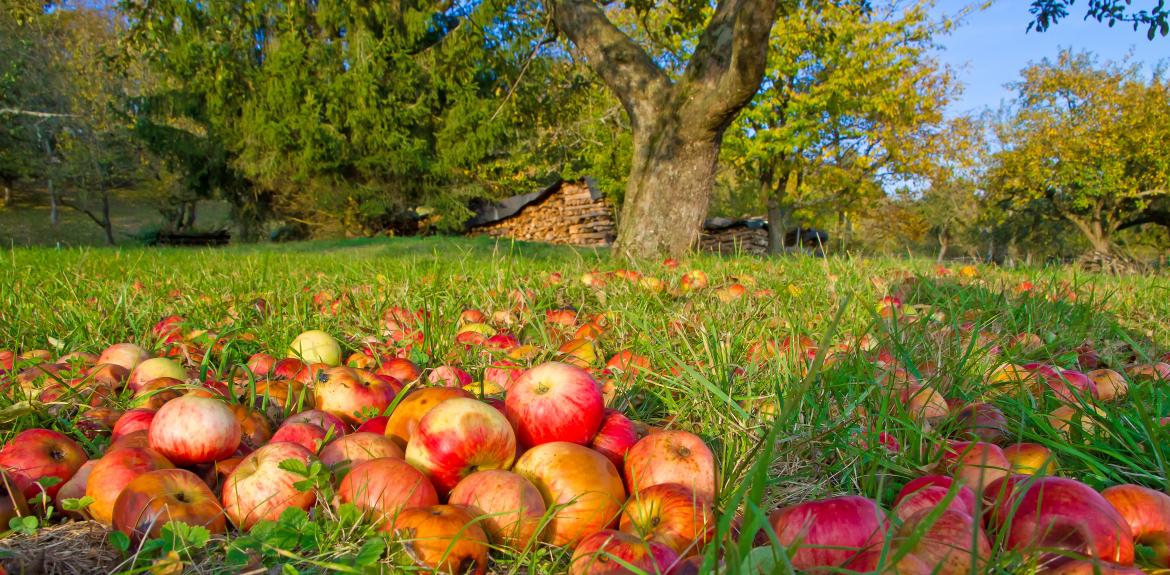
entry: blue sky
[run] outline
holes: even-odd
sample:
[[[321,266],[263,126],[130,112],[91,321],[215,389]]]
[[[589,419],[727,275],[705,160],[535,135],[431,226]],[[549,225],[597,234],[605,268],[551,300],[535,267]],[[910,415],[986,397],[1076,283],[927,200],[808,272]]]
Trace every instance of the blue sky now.
[[[1170,37],[1157,36],[1153,41],[1147,41],[1144,28],[1138,31],[1121,24],[1111,28],[1094,20],[1083,21],[1084,2],[1077,2],[1069,17],[1045,33],[1027,32],[1029,0],[997,0],[990,8],[970,15],[950,35],[940,39],[943,49],[936,54],[939,59],[955,68],[964,86],[964,94],[950,108],[952,114],[998,107],[1001,101],[1009,101],[1014,94],[1004,84],[1017,80],[1021,69],[1034,62],[1047,58],[1054,59],[1062,48],[1091,51],[1102,60],[1120,60],[1132,51],[1135,61],[1144,63],[1149,71],[1158,60],[1166,59],[1170,63]],[[954,16],[975,0],[937,0],[936,13]]]

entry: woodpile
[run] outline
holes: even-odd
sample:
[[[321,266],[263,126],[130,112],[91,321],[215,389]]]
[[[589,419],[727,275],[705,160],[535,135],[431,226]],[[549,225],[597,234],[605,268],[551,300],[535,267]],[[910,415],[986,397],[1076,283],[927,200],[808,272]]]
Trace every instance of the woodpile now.
[[[768,230],[764,228],[758,228],[754,229],[746,226],[734,226],[721,229],[705,229],[700,238],[700,247],[701,251],[716,253],[723,255],[745,254],[762,255],[767,254],[768,244]]]
[[[474,225],[469,232],[474,235],[487,235],[492,237],[582,246],[610,246],[617,235],[612,208],[603,196],[594,190],[585,182],[563,182],[556,188],[522,207],[515,214],[493,222]]]

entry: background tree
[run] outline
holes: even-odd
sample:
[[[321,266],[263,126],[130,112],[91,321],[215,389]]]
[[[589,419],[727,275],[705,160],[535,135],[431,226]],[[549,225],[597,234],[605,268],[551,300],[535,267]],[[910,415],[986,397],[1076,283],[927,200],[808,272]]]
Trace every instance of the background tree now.
[[[1023,70],[1017,103],[1003,112],[996,129],[1002,149],[993,156],[987,184],[993,200],[1009,208],[1046,210],[1074,226],[1096,253],[1109,257],[1114,251],[1114,236],[1119,230],[1156,219],[1158,205],[1170,192],[1170,155],[1165,153],[1165,142],[1170,141],[1170,88],[1160,70],[1144,77],[1139,67],[1125,63],[1107,63],[1099,67],[1091,56],[1064,51],[1055,62],[1046,60]]]
[[[1164,0],[1150,0],[1150,9],[1133,9],[1133,0],[1087,0],[1085,19],[1094,19],[1099,22],[1106,23],[1111,27],[1118,23],[1130,23],[1135,31],[1143,26],[1147,27],[1147,36],[1151,41],[1158,34],[1164,37],[1170,32],[1170,10]],[[1030,11],[1035,18],[1027,28],[1043,32],[1069,15],[1069,10],[1073,8],[1076,0],[1031,0]]]
[[[924,156],[941,124],[943,108],[958,89],[953,77],[928,57],[934,38],[950,25],[946,22],[935,22],[928,16],[929,4],[893,1],[875,6],[812,2],[781,16],[772,34],[768,69],[761,90],[738,120],[726,158],[754,183],[769,218],[771,252],[777,253],[795,211],[817,204],[831,205],[842,215],[883,198],[885,185],[893,178],[922,173],[926,165]]]

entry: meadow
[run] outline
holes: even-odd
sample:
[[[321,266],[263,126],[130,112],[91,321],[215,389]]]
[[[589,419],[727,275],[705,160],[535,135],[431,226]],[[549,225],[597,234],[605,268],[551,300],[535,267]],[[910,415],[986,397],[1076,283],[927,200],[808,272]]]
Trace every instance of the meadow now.
[[[55,358],[73,352],[99,353],[113,343],[131,342],[184,363],[190,382],[236,379],[243,389],[231,401],[257,402],[256,373],[242,379],[238,368],[260,351],[283,358],[292,339],[305,330],[322,329],[340,341],[345,356],[370,348],[407,357],[427,373],[441,365],[458,365],[477,382],[502,353],[458,340],[464,310],[481,310],[491,328],[515,335],[527,352],[511,356],[525,366],[574,357],[608,385],[608,406],[622,411],[643,430],[678,429],[697,434],[712,448],[719,471],[712,542],[705,547],[703,572],[790,573],[796,546],[782,546],[767,517],[776,508],[841,495],[862,495],[891,511],[904,484],[923,475],[958,473],[944,455],[949,440],[983,439],[1003,447],[1032,442],[1050,450],[1050,472],[1097,489],[1133,483],[1165,492],[1170,485],[1170,388],[1157,364],[1170,349],[1170,284],[1164,276],[1103,276],[1065,268],[1003,268],[913,260],[793,256],[776,259],[692,257],[681,262],[626,262],[601,252],[477,239],[405,238],[232,247],[219,250],[17,248],[0,254],[0,349]],[[248,533],[207,534],[173,527],[160,539],[137,545],[89,522],[63,517],[67,509],[41,509],[0,528],[0,564],[19,574],[31,553],[60,572],[78,572],[235,573],[384,572],[416,569],[398,541],[379,532],[362,514],[329,504],[336,486],[325,470],[310,477],[319,502],[306,513],[289,513]],[[52,376],[18,385],[17,372],[40,361],[17,359],[17,368],[0,376],[0,444],[33,427],[60,430],[99,458],[110,442],[108,431],[84,426],[91,399],[80,386],[64,394],[42,395]],[[1036,364],[1083,372],[1111,368],[1123,375],[1128,391],[1106,401],[1031,379],[1004,377],[1004,365]],[[1057,564],[1052,554],[1012,542],[1009,529],[988,528],[990,554],[968,562],[967,573],[1041,573]],[[558,573],[567,571],[573,550],[540,543],[518,550],[492,549],[491,573]],[[895,563],[920,544],[930,527],[899,529],[896,517],[879,547]],[[168,315],[181,317],[181,337],[164,343],[151,328]],[[1134,562],[1148,572],[1165,567],[1156,550],[1139,543]],[[100,407],[121,411],[135,405],[131,391],[123,389],[103,400]],[[608,359],[627,351],[646,360],[646,367],[605,368]],[[997,407],[1002,420],[974,422],[975,404]],[[401,336],[397,308],[418,319],[407,338]],[[563,346],[592,323],[587,349]],[[907,388],[931,390],[933,403],[924,406]],[[706,274],[708,286],[696,285],[694,269]]]

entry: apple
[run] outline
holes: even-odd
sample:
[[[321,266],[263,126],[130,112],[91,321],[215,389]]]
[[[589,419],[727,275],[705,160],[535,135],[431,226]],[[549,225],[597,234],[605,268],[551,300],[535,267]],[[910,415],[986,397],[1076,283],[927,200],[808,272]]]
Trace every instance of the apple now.
[[[1134,561],[1133,533],[1128,523],[1104,497],[1090,487],[1073,479],[1049,476],[1033,477],[1016,475],[1002,478],[987,486],[984,497],[991,501],[989,528],[997,532],[1006,549],[1020,550],[1028,554],[1040,553],[1042,562],[1071,552],[1128,566]],[[1063,549],[1063,554],[1053,553]]]
[[[905,521],[920,510],[936,508],[951,492],[955,491],[946,508],[958,510],[973,516],[977,513],[976,492],[964,485],[956,485],[954,480],[950,477],[937,475],[920,477],[907,483],[894,499],[894,513],[900,520]]]
[[[714,536],[715,518],[711,503],[700,498],[689,488],[680,484],[667,483],[655,485],[634,493],[626,503],[620,522],[620,530],[652,541],[656,541],[669,547],[681,556],[688,556],[701,553],[705,545]]]
[[[288,442],[272,442],[247,455],[229,475],[223,487],[222,500],[224,510],[229,520],[241,530],[248,531],[261,520],[277,520],[286,509],[294,507],[307,510],[314,504],[316,498],[313,490],[300,491],[294,484],[306,478],[298,474],[281,468],[281,463],[287,460],[297,460],[308,466],[315,459],[310,451],[299,445]]]
[[[853,557],[872,547],[882,545],[889,525],[884,512],[873,500],[858,496],[843,496],[797,504],[779,509],[770,515],[769,520],[780,543],[792,554],[791,563],[797,570],[809,570],[814,568],[842,566]]]
[[[341,437],[347,432],[347,425],[338,417],[328,412],[314,409],[301,412],[290,416],[282,423],[286,425],[294,423],[310,423],[320,427],[330,434],[331,437]]]
[[[278,360],[273,365],[271,371],[272,378],[277,379],[298,381],[304,383],[307,378],[308,364],[300,359],[293,357]]]
[[[1143,364],[1133,364],[1125,367],[1125,373],[1132,379],[1140,381],[1163,381],[1170,380],[1170,364],[1159,361],[1159,362]]]
[[[717,464],[710,449],[697,435],[682,430],[668,430],[649,434],[637,442],[626,454],[624,469],[626,480],[633,492],[664,483],[679,483],[693,489],[698,496],[709,502],[715,502]]]
[[[488,350],[497,351],[508,351],[516,348],[521,345],[517,337],[506,331],[500,331],[486,339],[483,343],[483,347]]]
[[[187,373],[178,363],[171,359],[159,357],[144,360],[132,369],[127,380],[127,385],[131,391],[137,392],[146,382],[160,378],[170,378],[181,382],[187,378]]]
[[[227,481],[230,476],[243,460],[245,456],[234,456],[229,458],[215,462],[204,467],[202,474],[203,481],[208,485],[220,500],[222,500],[222,490]]]
[[[10,475],[0,468],[0,524],[6,532],[12,518],[27,516],[32,513],[22,492]]]
[[[1128,395],[1128,383],[1123,375],[1112,369],[1097,369],[1086,373],[1094,382],[1098,391],[1098,398],[1102,401],[1112,401],[1123,398]]]
[[[83,448],[67,436],[57,431],[47,429],[33,428],[24,431],[16,435],[0,449],[0,469],[7,472],[11,480],[21,491],[25,498],[33,498],[43,490],[46,496],[51,499],[58,491],[63,483],[69,480],[89,458]],[[56,478],[56,484],[43,487],[38,481]]]
[[[389,420],[389,416],[379,416],[368,419],[356,428],[355,432],[358,433],[366,432],[375,433],[379,435],[385,435],[386,430]]]
[[[997,443],[1005,439],[1008,432],[1008,424],[1005,416],[1001,410],[993,404],[985,403],[972,403],[961,408],[954,414],[954,420],[959,432],[965,435],[969,435],[980,441],[992,443]]]
[[[365,412],[375,412],[379,415],[391,405],[395,397],[395,392],[391,385],[376,379],[363,381],[354,369],[347,367],[333,367],[319,374],[315,384],[314,393],[316,409],[330,413],[347,423],[355,425],[359,423]]]
[[[86,483],[85,495],[95,500],[88,508],[89,514],[96,520],[106,525],[112,524],[113,510],[117,499],[124,487],[140,474],[150,471],[174,468],[173,464],[158,452],[146,447],[118,447],[110,450],[95,464]]]
[[[465,309],[460,314],[458,322],[461,325],[483,323],[487,322],[487,317],[481,310],[475,309]]]
[[[326,332],[318,330],[312,330],[301,333],[290,344],[286,358],[298,358],[306,364],[321,363],[331,366],[339,366],[341,361],[341,350],[339,342]]]
[[[234,454],[241,442],[241,427],[232,410],[225,402],[216,399],[189,394],[166,403],[158,410],[150,424],[149,433],[150,446],[178,466],[212,462],[229,457]]]
[[[643,370],[648,370],[650,367],[649,359],[644,356],[639,355],[628,349],[617,353],[608,360],[605,365],[605,369],[616,372],[631,373],[636,373]]]
[[[64,510],[63,502],[68,499],[80,499],[86,495],[86,489],[89,478],[94,468],[99,460],[95,459],[91,459],[86,461],[70,479],[62,484],[54,498],[54,503],[57,510]],[[72,512],[65,511],[66,514],[78,519],[84,519],[79,515]],[[0,495],[3,495],[3,489],[0,489]],[[5,525],[8,523],[1,523]]]
[[[515,473],[503,470],[484,470],[475,472],[463,478],[451,491],[448,500],[450,504],[470,506],[482,520],[482,526],[494,543],[518,550],[526,549],[530,545],[543,540],[546,506],[540,492],[530,481]]]
[[[843,567],[851,573],[879,573],[883,575],[935,575],[934,566],[928,564],[912,554],[905,554],[895,562],[891,563],[897,554],[895,549],[886,550],[883,563],[883,550],[879,548],[874,548],[862,552],[848,561]]]
[[[906,518],[896,535],[891,548],[898,549],[904,543],[910,545],[909,552],[926,563],[935,566],[934,575],[964,575],[977,572],[985,572],[991,553],[991,546],[979,523],[968,513],[949,507],[937,515],[932,509],[923,509]]]
[[[130,371],[122,366],[113,364],[98,364],[86,371],[85,378],[96,386],[103,386],[115,390],[120,389],[128,379]]]
[[[184,382],[174,378],[162,377],[142,383],[134,393],[133,407],[146,408],[156,410],[166,403],[185,394],[186,390]]]
[[[902,383],[895,385],[897,401],[915,421],[935,423],[949,415],[949,406],[945,397],[932,386],[922,385],[915,383]]]
[[[647,541],[630,534],[603,528],[583,538],[575,548],[568,571],[569,575],[617,575],[631,573],[669,573],[679,559],[677,553],[664,544],[652,540]]]
[[[389,376],[405,384],[413,383],[421,377],[421,369],[409,359],[395,357],[384,360],[376,371],[379,374]]]
[[[495,385],[507,391],[522,377],[526,370],[516,363],[502,359],[493,361],[489,366],[484,369],[483,381],[485,385]]]
[[[15,354],[9,350],[0,350],[0,373],[5,373],[10,371],[13,369],[15,362]]]
[[[465,371],[457,367],[449,365],[443,365],[433,369],[426,378],[429,384],[450,387],[462,388],[473,383],[472,377]]]
[[[597,350],[593,340],[581,338],[567,341],[558,348],[558,353],[564,362],[580,368],[588,368],[596,363],[599,359]]]
[[[141,474],[128,483],[117,498],[113,508],[113,527],[129,537],[135,546],[144,540],[158,537],[164,525],[173,521],[206,528],[211,534],[222,534],[227,530],[223,511],[212,492],[200,477],[189,471],[181,469],[161,469]]]
[[[260,352],[250,356],[246,366],[255,378],[267,378],[272,372],[274,367],[278,360],[273,356],[266,353]]]
[[[1083,373],[1075,370],[1066,370],[1053,366],[1036,363],[1030,363],[1021,367],[1037,376],[1032,382],[1042,381],[1052,392],[1060,402],[1073,405],[1078,405],[1082,402],[1092,402],[1098,399],[1098,391],[1095,383],[1090,377]],[[1034,394],[1039,395],[1039,390],[1034,388]]]
[[[155,409],[143,408],[134,408],[126,411],[121,415],[113,427],[112,432],[112,439],[116,440],[121,437],[136,431],[148,431],[156,413]]]
[[[709,285],[709,280],[707,274],[701,270],[692,270],[682,275],[680,282],[680,286],[683,291],[692,291],[704,289]]]
[[[253,451],[268,442],[273,434],[272,425],[267,416],[257,410],[250,408],[245,404],[237,404],[233,409],[233,413],[241,428],[241,448],[248,452]]]
[[[586,370],[563,363],[549,362],[529,369],[510,389],[505,398],[505,406],[508,419],[516,429],[517,437],[522,445],[530,447],[552,442],[569,442],[587,446],[597,433],[604,415],[604,404],[599,385]]]
[[[108,436],[112,431],[113,427],[124,412],[108,407],[92,407],[79,414],[75,424],[78,431],[88,439],[93,440],[100,436]]]
[[[1042,445],[1034,443],[1018,443],[1003,448],[1003,453],[1011,464],[1011,470],[1012,474],[1031,475],[1053,475],[1056,469],[1056,461],[1055,456],[1050,449]]]
[[[1048,421],[1051,426],[1062,435],[1069,435],[1075,429],[1079,428],[1080,432],[1086,435],[1094,434],[1098,425],[1098,421],[1106,419],[1110,416],[1097,405],[1076,405],[1066,404],[1058,407],[1049,414]]]
[[[540,492],[547,508],[555,509],[550,525],[549,539],[552,544],[560,546],[573,544],[592,532],[609,527],[618,516],[627,494],[618,471],[606,457],[584,446],[567,442],[543,443],[525,452],[516,462],[513,471],[531,482]]]
[[[141,429],[135,431],[123,434],[113,440],[103,453],[107,454],[115,449],[124,447],[143,448],[149,448],[149,438],[147,429]]]
[[[575,327],[577,323],[577,310],[570,308],[551,309],[545,311],[545,319],[547,324],[553,325],[565,328]]]
[[[623,469],[626,454],[638,441],[638,434],[632,421],[619,411],[606,408],[599,430],[590,442],[590,446],[607,457],[619,469]]]
[[[394,518],[404,509],[412,507],[428,507],[439,503],[438,495],[430,481],[419,471],[402,459],[392,458],[377,458],[355,465],[341,481],[337,490],[337,503],[353,503],[358,509],[369,512],[376,523],[383,526],[392,525]]]
[[[943,454],[944,463],[956,480],[972,489],[975,493],[982,493],[984,486],[1010,474],[1011,463],[1004,454],[1001,448],[991,443],[979,442],[950,441]]]
[[[466,398],[451,398],[437,405],[421,419],[405,450],[405,460],[427,475],[441,495],[446,495],[464,476],[482,469],[508,469],[515,459],[517,446],[515,434],[507,419],[494,408],[478,400]]]
[[[461,397],[466,398],[473,397],[470,393],[462,389],[450,388],[422,388],[410,392],[400,401],[391,414],[387,424],[385,433],[401,447],[405,449],[421,418],[438,404],[448,399]]]
[[[381,434],[366,432],[356,432],[330,442],[320,450],[320,461],[334,470],[336,477],[341,478],[347,473],[352,466],[374,459],[386,457],[402,459],[405,455],[402,449],[390,439]]]
[[[128,371],[132,370],[141,363],[151,358],[149,353],[144,349],[132,343],[119,343],[110,346],[103,351],[100,355],[97,362],[99,364],[113,364],[121,367]]]
[[[1170,568],[1170,495],[1141,486],[1130,484],[1124,484],[1106,488],[1100,494],[1111,504],[1128,524],[1137,543],[1150,547],[1154,552],[1154,560],[1157,567]]]
[[[294,443],[303,447],[312,453],[317,453],[331,436],[328,431],[316,424],[300,421],[302,422],[287,422],[279,427],[272,437],[270,442],[287,442]]]
[[[480,525],[466,508],[454,505],[433,505],[404,509],[395,516],[390,529],[404,548],[408,557],[418,566],[428,570],[456,575],[471,573],[478,575],[486,573],[488,558],[488,537]]]

